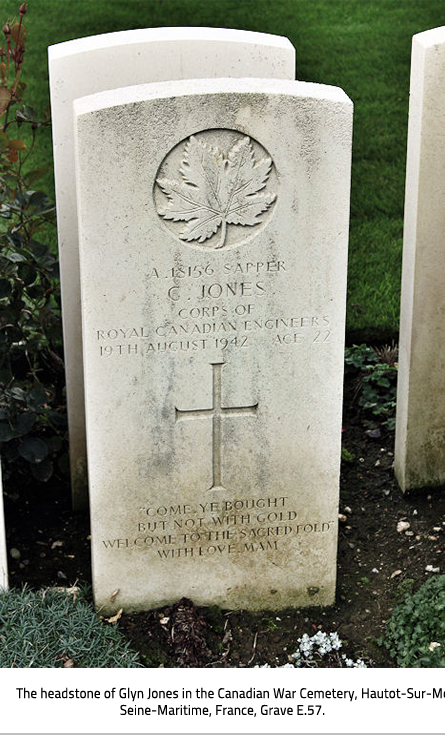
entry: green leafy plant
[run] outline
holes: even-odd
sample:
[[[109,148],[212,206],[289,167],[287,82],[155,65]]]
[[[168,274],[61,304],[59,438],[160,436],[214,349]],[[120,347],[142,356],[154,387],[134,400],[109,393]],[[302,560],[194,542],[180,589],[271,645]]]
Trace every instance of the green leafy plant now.
[[[21,591],[0,591],[0,667],[142,667],[136,652],[131,649],[118,629],[117,624],[108,624],[100,620],[85,595],[77,588],[59,590],[55,589],[34,592],[25,588]]]
[[[357,389],[356,394],[359,400],[359,405],[365,410],[371,413],[379,425],[389,430],[393,430],[395,426],[396,394],[397,386],[397,369],[394,354],[384,348],[380,352],[363,344],[345,349],[345,359],[346,371],[352,372],[357,375]]]
[[[405,597],[404,602],[395,607],[386,627],[386,633],[380,642],[389,649],[391,655],[401,667],[445,667],[445,575],[437,575],[429,578],[419,589],[415,594],[409,594]]]
[[[28,8],[24,2],[19,8],[19,21],[8,20],[3,27],[3,41],[0,47],[0,440],[2,458],[6,461],[5,478],[10,474],[8,463],[13,463],[26,474],[30,471],[37,480],[46,481],[53,475],[55,459],[65,450],[66,426],[63,393],[63,375],[58,278],[58,265],[47,243],[48,229],[55,227],[55,208],[44,193],[34,189],[34,184],[44,172],[40,169],[34,170],[28,165],[38,129],[50,121],[39,122],[36,110],[23,102],[27,84],[22,81],[22,68],[25,55],[26,31],[23,20]]]
[[[278,630],[279,629],[278,625],[274,619],[270,617],[263,617],[261,620],[262,625],[264,628],[266,632],[273,632]]]
[[[355,461],[355,455],[349,451],[346,447],[343,446],[341,452],[341,458],[342,462],[346,463],[351,464]]]

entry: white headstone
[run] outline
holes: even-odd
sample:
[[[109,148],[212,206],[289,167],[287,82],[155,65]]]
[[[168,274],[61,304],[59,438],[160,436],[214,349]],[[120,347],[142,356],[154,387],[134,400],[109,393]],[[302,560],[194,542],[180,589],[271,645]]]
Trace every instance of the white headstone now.
[[[436,485],[445,483],[445,179],[445,26],[413,36],[408,138],[400,331],[395,454],[395,472],[402,490]]]
[[[1,464],[0,466],[0,589],[8,589],[8,579],[7,556],[6,539],[4,521],[3,494],[1,470]]]
[[[218,79],[151,84],[104,93],[77,101],[77,181],[83,312],[87,432],[95,603],[104,611],[151,608],[187,596],[197,603],[252,609],[333,603],[335,592],[352,107],[352,103],[339,88],[287,81]]]
[[[207,77],[254,77],[295,79],[295,50],[288,39],[273,35],[233,30],[204,28],[156,28],[114,33],[78,39],[49,47],[49,63],[60,262],[67,394],[73,503],[74,508],[84,508],[87,502],[85,426],[77,221],[74,163],[72,104],[76,98],[94,93],[135,84],[168,80]]]

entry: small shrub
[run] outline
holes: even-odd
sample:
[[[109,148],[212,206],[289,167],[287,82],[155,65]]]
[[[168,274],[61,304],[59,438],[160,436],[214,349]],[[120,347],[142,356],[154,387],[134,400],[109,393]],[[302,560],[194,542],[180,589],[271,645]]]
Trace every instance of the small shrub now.
[[[52,255],[46,239],[49,228],[55,228],[55,208],[44,193],[34,189],[34,184],[44,172],[30,169],[29,158],[35,144],[37,131],[43,125],[49,125],[49,120],[39,121],[36,111],[24,102],[26,87],[22,74],[26,42],[26,29],[23,23],[26,7],[25,2],[19,7],[19,21],[8,20],[3,27],[3,41],[0,46],[0,445],[4,466],[5,479],[9,477],[11,464],[28,479],[30,471],[38,481],[47,481],[53,474],[53,463],[66,452],[66,425],[63,370],[57,261]],[[23,127],[28,130],[24,138],[21,134]]]
[[[405,598],[404,602],[395,607],[387,624],[385,637],[380,642],[389,649],[391,655],[401,667],[445,667],[445,575],[438,575],[428,579],[415,594],[408,594]]]
[[[379,425],[389,430],[393,430],[395,426],[396,396],[397,384],[397,370],[395,362],[391,365],[383,361],[376,350],[363,344],[354,346],[345,350],[345,358],[346,372],[353,372],[358,375],[357,390],[357,395],[359,399],[359,405],[374,416]],[[395,356],[394,350],[391,357]]]
[[[115,624],[106,624],[100,620],[84,596],[78,593],[77,589],[61,593],[55,589],[33,592],[25,588],[21,591],[12,590],[0,592],[0,667],[141,667],[137,654],[130,648]]]

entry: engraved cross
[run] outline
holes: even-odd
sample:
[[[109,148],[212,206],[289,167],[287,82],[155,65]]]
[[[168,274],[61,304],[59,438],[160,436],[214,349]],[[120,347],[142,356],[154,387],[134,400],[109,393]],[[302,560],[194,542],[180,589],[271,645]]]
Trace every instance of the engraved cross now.
[[[176,421],[185,420],[193,420],[197,418],[212,418],[212,447],[213,469],[213,482],[209,491],[223,491],[225,488],[222,482],[222,442],[221,423],[223,417],[232,416],[257,416],[258,403],[252,406],[230,407],[222,407],[221,403],[222,391],[222,368],[225,363],[211,363],[213,370],[213,379],[212,388],[213,404],[211,409],[204,409],[182,410],[176,408]]]

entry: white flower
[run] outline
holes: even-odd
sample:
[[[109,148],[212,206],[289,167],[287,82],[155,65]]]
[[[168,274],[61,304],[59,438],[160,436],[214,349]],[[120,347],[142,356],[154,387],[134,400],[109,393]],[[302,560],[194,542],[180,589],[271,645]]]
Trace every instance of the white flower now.
[[[339,637],[338,633],[335,632],[330,634],[331,642],[333,649],[337,650],[341,648],[342,646],[342,642],[340,638]]]
[[[296,667],[300,667],[302,663],[309,660],[317,662],[317,655],[320,658],[334,650],[339,650],[342,646],[342,642],[337,632],[332,632],[328,635],[320,630],[311,637],[306,633],[300,638],[298,638],[299,648],[291,655]],[[356,668],[366,668],[367,666],[362,659],[357,660],[355,663],[353,659],[347,657],[346,654],[342,654],[341,659],[345,667]]]

